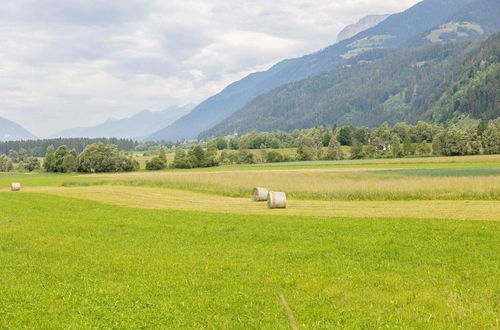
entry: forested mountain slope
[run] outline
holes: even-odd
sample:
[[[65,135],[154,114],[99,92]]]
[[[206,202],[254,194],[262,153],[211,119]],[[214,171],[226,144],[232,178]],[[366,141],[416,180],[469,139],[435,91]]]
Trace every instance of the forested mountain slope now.
[[[449,22],[450,18],[475,0],[424,0],[411,8],[401,13],[392,15],[376,26],[360,33],[355,36],[315,53],[299,58],[282,61],[267,71],[252,74],[245,78],[228,86],[220,93],[211,97],[199,105],[189,114],[181,118],[171,125],[150,136],[151,140],[176,140],[184,138],[194,138],[201,132],[214,126],[222,121],[257,97],[287,83],[318,75],[324,72],[330,71],[351,58],[369,50],[387,48],[398,48],[428,42],[424,37],[434,29]],[[481,26],[479,21],[474,24]]]
[[[212,129],[204,133],[202,137],[216,136],[253,131],[273,131],[278,130],[289,131],[299,128],[308,128],[319,124],[330,125],[344,125],[349,124],[375,127],[386,121],[392,123],[403,121],[414,123],[419,120],[426,120],[444,123],[466,116],[482,119],[492,119],[500,116],[500,33],[496,33],[485,39],[447,43],[438,43],[417,48],[396,51],[386,56],[379,51],[373,51],[357,58],[353,58],[343,67],[319,76],[288,84],[260,97]],[[377,60],[372,59],[376,57],[384,57]]]

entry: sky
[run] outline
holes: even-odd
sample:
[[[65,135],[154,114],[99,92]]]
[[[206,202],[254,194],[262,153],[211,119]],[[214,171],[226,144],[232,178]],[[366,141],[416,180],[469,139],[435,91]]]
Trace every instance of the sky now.
[[[264,70],[283,59],[301,56],[321,49],[335,43],[337,34],[346,26],[369,14],[382,14],[400,12],[421,0],[410,0],[179,0],[15,0],[0,3],[0,116],[17,122],[39,137],[47,137],[64,129],[98,124],[110,118],[124,118],[145,109],[156,111],[189,104],[196,104],[217,93],[230,83],[240,79],[253,72]]]

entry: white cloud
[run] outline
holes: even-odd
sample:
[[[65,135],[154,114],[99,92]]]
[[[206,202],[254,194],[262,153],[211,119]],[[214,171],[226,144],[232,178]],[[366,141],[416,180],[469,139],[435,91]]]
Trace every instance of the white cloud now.
[[[333,44],[341,28],[368,14],[392,13],[403,10],[420,0],[318,0],[314,1],[296,0],[233,0],[159,0],[153,1],[131,0],[19,0],[0,5],[0,37],[2,41],[0,56],[0,115],[18,122],[40,136],[45,136],[66,128],[99,123],[109,117],[125,117],[143,109],[161,110],[169,106],[200,102],[232,82],[256,70],[262,70],[282,59],[303,55]]]

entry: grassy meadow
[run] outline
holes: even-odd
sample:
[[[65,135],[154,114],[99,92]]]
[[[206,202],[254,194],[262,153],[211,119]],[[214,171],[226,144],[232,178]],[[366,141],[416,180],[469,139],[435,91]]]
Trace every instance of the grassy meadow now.
[[[327,162],[303,162],[224,167],[207,169],[89,175],[63,174],[0,174],[0,328],[163,328],[290,329],[289,315],[279,296],[284,296],[300,329],[363,328],[478,328],[499,329],[500,323],[500,156],[429,158]],[[254,185],[287,192],[289,201],[286,210],[268,210],[265,203],[251,203],[249,194]],[[9,192],[9,183],[22,182],[22,192]]]

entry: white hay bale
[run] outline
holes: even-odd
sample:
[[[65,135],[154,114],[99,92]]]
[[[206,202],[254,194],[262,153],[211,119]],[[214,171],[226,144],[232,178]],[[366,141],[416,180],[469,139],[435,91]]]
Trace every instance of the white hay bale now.
[[[268,189],[259,187],[257,187],[252,190],[252,200],[256,202],[267,201],[268,199],[268,193],[269,193]]]
[[[15,183],[11,183],[11,191],[20,191],[21,189],[21,184],[19,183],[13,182]]]
[[[268,195],[268,207],[271,209],[282,209],[286,208],[286,194],[283,192],[269,192]]]

